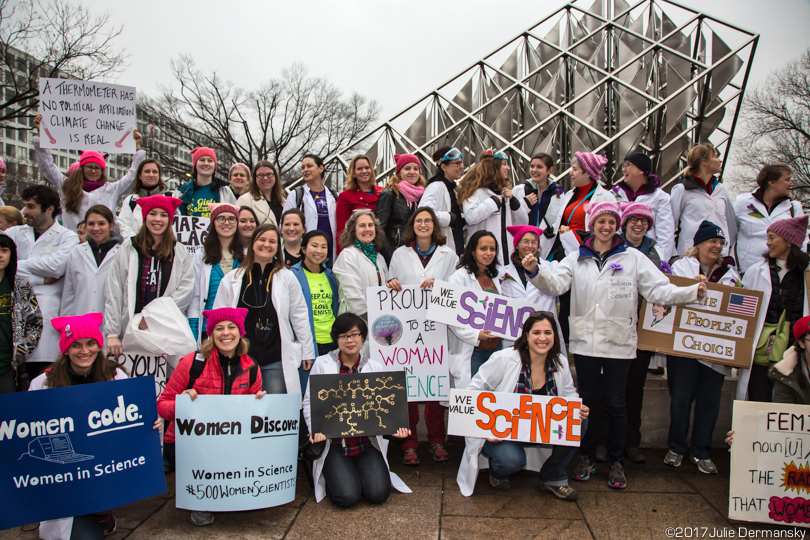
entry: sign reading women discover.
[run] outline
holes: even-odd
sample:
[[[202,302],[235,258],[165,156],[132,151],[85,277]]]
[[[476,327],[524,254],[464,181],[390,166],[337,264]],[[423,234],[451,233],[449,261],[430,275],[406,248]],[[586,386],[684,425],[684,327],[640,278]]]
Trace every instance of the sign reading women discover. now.
[[[449,357],[447,349],[447,325],[426,318],[432,290],[413,286],[403,286],[402,292],[384,287],[367,287],[370,356],[391,370],[405,370],[406,376],[408,401],[447,401],[449,394]]]
[[[257,399],[253,396],[222,396],[200,395],[193,403],[188,395],[177,395],[175,419],[177,508],[201,511],[239,511],[271,507],[289,503],[294,499],[296,486],[299,419],[299,395],[276,394]]]

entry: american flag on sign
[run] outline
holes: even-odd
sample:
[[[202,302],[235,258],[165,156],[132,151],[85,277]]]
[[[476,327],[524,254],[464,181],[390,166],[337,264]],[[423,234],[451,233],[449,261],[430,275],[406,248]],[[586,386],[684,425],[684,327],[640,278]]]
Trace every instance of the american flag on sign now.
[[[732,293],[728,303],[727,312],[752,317],[756,315],[756,311],[758,303],[758,299],[756,297],[737,294]]]

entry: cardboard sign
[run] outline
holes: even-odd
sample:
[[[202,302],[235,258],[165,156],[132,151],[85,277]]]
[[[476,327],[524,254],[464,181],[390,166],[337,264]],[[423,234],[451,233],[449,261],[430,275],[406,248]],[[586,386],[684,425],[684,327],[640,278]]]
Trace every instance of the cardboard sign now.
[[[458,436],[482,438],[495,438],[514,441],[578,447],[580,445],[581,425],[580,415],[581,399],[567,400],[562,397],[452,389],[451,395],[448,424],[448,434]]]
[[[202,250],[204,242],[208,233],[210,218],[206,217],[190,216],[174,216],[172,223],[173,230],[178,242],[184,245],[192,256],[199,250]]]
[[[177,508],[202,511],[237,511],[273,507],[291,502],[295,497],[297,466],[299,419],[299,395],[276,394],[257,399],[253,396],[222,396],[200,395],[193,403],[188,395],[176,395],[175,439],[176,443],[176,478]]]
[[[514,341],[521,335],[523,322],[530,314],[537,310],[537,305],[500,295],[472,289],[437,280],[434,285],[427,316],[428,319],[449,325],[464,328],[471,327],[477,330],[490,330],[495,336]]]
[[[43,116],[40,127],[40,147],[81,150],[93,150],[112,153],[136,153],[133,132],[136,128],[136,87],[97,82],[63,79],[39,78],[40,111]]]
[[[0,514],[0,530],[40,521],[96,513],[166,492],[159,434],[153,427],[157,414],[153,381],[148,377],[0,395],[0,490],[3,510]]]
[[[755,347],[754,340],[759,310],[764,309],[762,305],[763,292],[723,285],[709,283],[706,297],[699,303],[682,306],[666,306],[650,304],[644,299],[638,325],[638,349],[684,357],[700,359],[733,367],[749,368],[751,364]],[[694,279],[672,276],[668,276],[673,284],[680,286],[689,286],[698,282]]]
[[[130,377],[134,378],[145,377],[153,377],[156,397],[160,395],[165,387],[167,382],[167,355],[155,355],[144,350],[140,350],[136,347],[130,346],[125,346],[123,354],[117,358],[117,362],[123,365]]]
[[[449,396],[449,357],[447,349],[447,325],[426,319],[431,290],[424,290],[415,285],[403,286],[403,291],[395,291],[386,287],[367,287],[370,356],[392,370],[402,370],[406,373],[407,397],[409,401],[446,401]]]
[[[810,527],[810,422],[810,406],[752,402],[734,401],[732,428],[735,432],[731,452],[731,465],[729,499],[729,519],[806,527]]]
[[[408,415],[406,391],[406,377],[404,371],[393,371],[362,374],[331,374],[313,375],[309,377],[312,433],[322,433],[328,438],[337,438],[394,434],[399,429],[408,427]]]

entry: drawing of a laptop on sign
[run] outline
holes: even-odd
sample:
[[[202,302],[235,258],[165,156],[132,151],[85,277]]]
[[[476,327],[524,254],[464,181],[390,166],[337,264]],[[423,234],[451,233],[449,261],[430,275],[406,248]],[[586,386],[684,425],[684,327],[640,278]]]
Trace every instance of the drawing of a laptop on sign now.
[[[94,456],[90,455],[76,454],[73,449],[69,436],[66,434],[57,434],[59,435],[42,436],[35,439],[28,444],[28,452],[21,455],[19,459],[26,455],[41,460],[62,464],[68,464],[93,459]]]

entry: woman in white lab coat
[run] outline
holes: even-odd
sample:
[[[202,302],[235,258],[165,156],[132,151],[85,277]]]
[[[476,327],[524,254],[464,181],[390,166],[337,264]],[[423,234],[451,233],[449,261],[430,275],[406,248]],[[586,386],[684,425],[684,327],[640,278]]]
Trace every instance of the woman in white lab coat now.
[[[124,238],[134,237],[140,230],[143,223],[143,215],[141,209],[136,203],[137,199],[153,195],[172,195],[173,191],[162,181],[162,168],[158,160],[149,158],[142,161],[138,167],[132,193],[124,198],[119,212],[117,222],[120,234]]]

